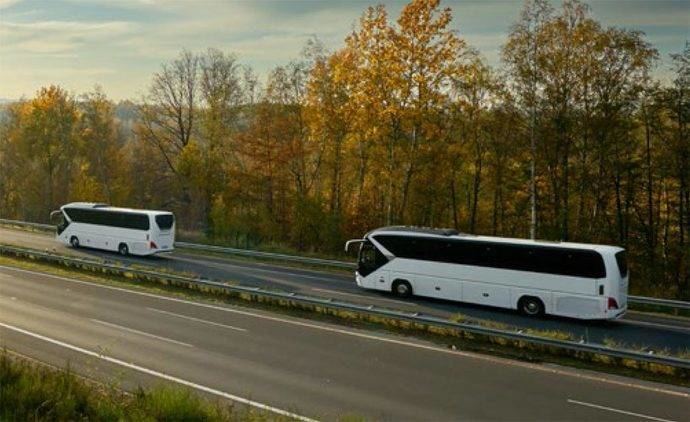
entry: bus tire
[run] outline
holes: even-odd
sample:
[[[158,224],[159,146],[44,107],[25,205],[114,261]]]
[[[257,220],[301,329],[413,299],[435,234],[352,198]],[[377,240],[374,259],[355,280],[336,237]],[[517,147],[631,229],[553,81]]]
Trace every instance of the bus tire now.
[[[518,306],[519,311],[523,314],[532,317],[543,316],[545,308],[543,302],[538,297],[530,296],[524,296],[519,299]]]
[[[80,244],[79,240],[76,236],[72,236],[70,239],[70,245],[74,248],[79,248]]]
[[[408,298],[412,296],[413,292],[411,284],[405,280],[395,280],[392,285],[392,290],[393,294],[399,297]]]
[[[121,243],[118,247],[118,252],[120,255],[125,256],[129,255],[129,251],[128,247],[126,243]]]

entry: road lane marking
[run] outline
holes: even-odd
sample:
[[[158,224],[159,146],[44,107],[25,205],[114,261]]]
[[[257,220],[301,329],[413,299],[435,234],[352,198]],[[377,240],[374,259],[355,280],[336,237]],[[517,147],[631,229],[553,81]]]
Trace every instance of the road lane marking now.
[[[182,342],[168,338],[145,332],[130,328],[107,322],[96,319],[91,319],[93,322],[111,327],[136,334],[176,344],[184,346],[193,348],[194,346],[190,344]]]
[[[100,288],[148,297],[226,312],[239,314],[322,330],[378,341],[398,344],[421,349],[450,354],[503,365],[525,368],[553,374],[566,376],[614,385],[686,398],[690,398],[690,393],[636,383],[621,381],[569,370],[563,370],[547,366],[511,360],[475,353],[447,349],[435,346],[431,346],[345,330],[298,321],[258,314],[252,312],[204,303],[129,289],[73,279],[51,274],[0,265],[0,268],[12,271],[22,272],[39,276],[57,279],[87,286]]]
[[[643,419],[656,421],[661,422],[677,422],[675,421],[661,418],[637,413],[609,407],[575,400],[569,399],[566,401],[569,403],[593,408],[612,412],[636,417]]]
[[[667,330],[677,331],[690,332],[690,327],[664,324],[637,320],[619,320],[618,323],[629,325],[637,325],[650,326],[660,328],[669,329]]]
[[[251,406],[305,422],[317,422],[316,420],[278,408],[238,396],[219,390],[183,379],[178,377],[154,370],[132,363],[126,362],[116,358],[108,356],[55,339],[14,326],[0,322],[0,326],[13,331],[57,345],[90,356],[95,357],[114,364],[122,366],[150,375],[164,379],[202,391],[226,398],[230,400]]]
[[[225,328],[238,331],[246,332],[249,330],[242,328],[233,326],[219,323],[197,318],[183,315],[154,308],[147,307],[147,309],[156,312],[176,317],[190,320],[211,325]]]
[[[384,301],[412,306],[419,306],[415,303],[396,300],[390,299],[373,297],[369,296],[350,293],[333,290],[317,288],[311,288],[311,290],[320,292],[343,295],[352,296],[360,298],[368,298],[374,300]]]

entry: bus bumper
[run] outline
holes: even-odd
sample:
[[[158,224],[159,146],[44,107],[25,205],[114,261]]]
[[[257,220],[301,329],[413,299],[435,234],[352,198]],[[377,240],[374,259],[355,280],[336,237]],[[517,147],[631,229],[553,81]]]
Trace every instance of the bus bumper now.
[[[612,312],[608,315],[607,319],[615,320],[620,319],[624,316],[627,311],[627,304],[620,309],[614,311],[616,312]]]

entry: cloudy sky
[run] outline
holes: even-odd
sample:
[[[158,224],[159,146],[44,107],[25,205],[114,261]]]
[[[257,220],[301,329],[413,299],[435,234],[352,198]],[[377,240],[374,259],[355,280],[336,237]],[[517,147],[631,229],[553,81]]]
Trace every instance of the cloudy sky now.
[[[58,84],[75,93],[88,91],[98,84],[114,99],[138,99],[144,93],[152,75],[162,63],[171,60],[184,48],[197,52],[212,47],[233,53],[263,76],[274,66],[283,64],[296,57],[309,37],[316,35],[331,49],[338,48],[365,8],[370,4],[385,3],[391,16],[396,16],[405,2],[392,0],[195,0],[0,0],[0,99],[31,97],[43,85]],[[590,0],[594,16],[605,24],[642,30],[660,52],[664,60],[656,71],[661,78],[668,78],[668,53],[681,51],[686,41],[690,39],[690,0]],[[468,42],[480,50],[492,65],[499,65],[499,50],[522,5],[522,0],[445,0],[444,4],[453,9],[454,19],[453,25]]]

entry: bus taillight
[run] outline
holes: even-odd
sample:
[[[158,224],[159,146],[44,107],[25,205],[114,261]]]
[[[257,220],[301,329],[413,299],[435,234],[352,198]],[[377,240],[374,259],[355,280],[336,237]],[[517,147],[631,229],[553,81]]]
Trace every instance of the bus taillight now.
[[[609,310],[614,309],[618,309],[619,307],[617,302],[615,298],[611,297],[608,297],[608,306],[607,306]]]
[[[150,248],[153,249],[158,249],[158,247],[155,242],[151,241],[150,242]]]

